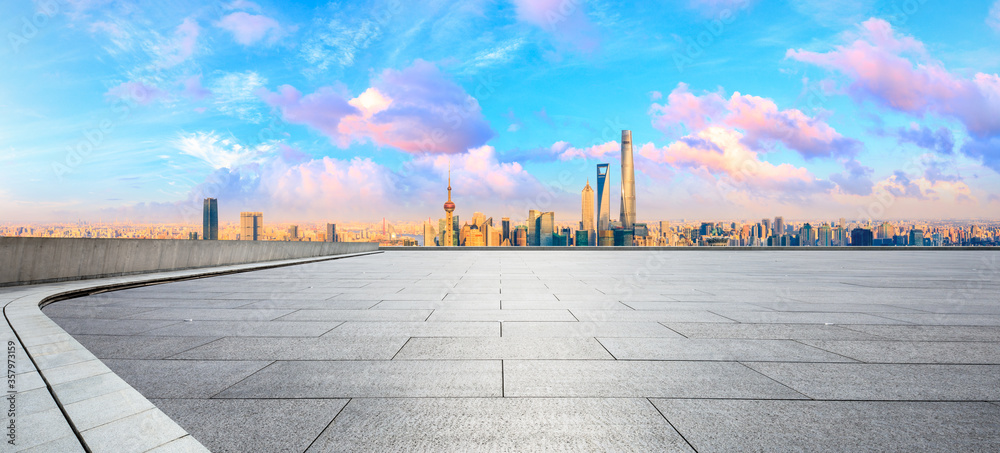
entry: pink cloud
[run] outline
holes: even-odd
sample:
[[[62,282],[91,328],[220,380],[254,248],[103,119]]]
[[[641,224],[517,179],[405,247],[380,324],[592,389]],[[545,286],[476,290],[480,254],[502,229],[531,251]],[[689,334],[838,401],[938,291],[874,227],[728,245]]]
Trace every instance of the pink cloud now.
[[[725,126],[743,131],[745,143],[755,148],[778,143],[796,151],[806,158],[844,156],[854,155],[859,151],[861,144],[855,140],[844,137],[822,120],[808,116],[796,109],[780,110],[771,99],[735,93],[727,100],[719,93],[692,94],[685,83],[680,83],[669,95],[665,104],[653,103],[649,110],[654,127],[670,136],[675,137],[698,132],[712,126]]]
[[[122,83],[109,89],[104,95],[110,98],[116,98],[124,101],[131,102],[141,105],[147,105],[155,101],[164,99],[168,94],[152,85],[147,85],[142,82],[136,81],[131,81]]]
[[[201,76],[197,75],[188,78],[182,81],[183,89],[183,94],[194,100],[201,100],[206,98],[212,96],[212,92],[201,85]]]
[[[643,145],[637,153],[652,162],[669,165],[677,169],[702,171],[722,180],[727,186],[740,187],[754,192],[761,196],[797,196],[826,191],[833,187],[831,183],[820,180],[813,175],[808,170],[785,163],[776,165],[759,159],[758,153],[745,145],[739,132],[722,127],[712,126],[660,149],[650,143]]]
[[[334,143],[344,147],[353,142],[370,140],[379,145],[393,147],[409,153],[454,154],[482,146],[493,136],[493,132],[483,116],[478,102],[459,86],[444,76],[435,65],[418,59],[413,65],[400,71],[390,69],[382,72],[369,88],[357,97],[349,100],[329,87],[320,88],[317,92],[303,97],[295,88],[286,85],[279,88],[278,94],[264,90],[259,94],[266,103],[280,109],[285,119],[290,122],[307,125],[322,132]]]
[[[577,0],[513,0],[517,17],[521,21],[535,25],[550,33],[558,41],[572,46],[584,52],[589,53],[596,51],[599,46],[598,32],[587,16],[584,6],[585,2]]]
[[[305,96],[291,85],[281,85],[276,94],[262,88],[256,93],[267,104],[280,110],[285,121],[296,124],[307,125],[334,139],[341,136],[338,127],[340,122],[345,116],[358,113],[358,109],[353,106],[339,93],[330,87],[322,87],[315,92]]]
[[[267,16],[251,14],[240,11],[225,16],[219,21],[214,24],[232,33],[234,40],[241,45],[248,46],[252,45],[262,40],[267,36],[271,36],[268,41],[272,43],[281,37],[282,29],[277,21]]]
[[[888,23],[880,19],[870,19],[862,24],[859,32],[846,35],[851,42],[824,53],[791,49],[785,55],[790,58],[840,72],[848,79],[847,92],[858,101],[870,100],[885,107],[920,116],[930,113],[953,117],[961,121],[972,135],[980,139],[1000,135],[1000,78],[995,74],[977,73],[973,78],[964,78],[953,75],[939,62],[929,58],[922,43],[911,37],[897,35]]]
[[[200,31],[199,25],[191,18],[186,18],[175,30],[173,36],[163,47],[160,56],[159,66],[163,68],[167,68],[175,66],[185,61],[194,53]]]

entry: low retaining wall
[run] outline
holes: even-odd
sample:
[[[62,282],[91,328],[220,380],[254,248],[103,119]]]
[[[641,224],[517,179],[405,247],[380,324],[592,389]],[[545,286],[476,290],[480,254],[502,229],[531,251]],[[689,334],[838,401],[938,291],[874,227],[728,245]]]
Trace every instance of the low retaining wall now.
[[[106,277],[197,268],[357,253],[378,250],[377,243],[229,241],[114,239],[56,238],[7,237],[0,239],[0,287]]]

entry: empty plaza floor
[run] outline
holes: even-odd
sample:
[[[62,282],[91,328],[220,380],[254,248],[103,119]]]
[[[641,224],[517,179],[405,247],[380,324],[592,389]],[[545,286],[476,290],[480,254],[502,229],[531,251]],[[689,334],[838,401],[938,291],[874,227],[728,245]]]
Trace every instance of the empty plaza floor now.
[[[53,303],[42,310],[114,371],[212,451],[694,451],[1000,451],[1000,251],[728,251],[724,250],[622,251],[399,251],[114,291]]]

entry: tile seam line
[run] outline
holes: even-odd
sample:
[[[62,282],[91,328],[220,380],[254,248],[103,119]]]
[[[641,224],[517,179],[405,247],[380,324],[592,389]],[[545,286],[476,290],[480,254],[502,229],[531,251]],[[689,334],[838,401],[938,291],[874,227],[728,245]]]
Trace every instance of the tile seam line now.
[[[644,398],[661,416],[668,424],[695,453],[699,452],[698,451],[677,428],[655,404],[651,400],[649,396]]]

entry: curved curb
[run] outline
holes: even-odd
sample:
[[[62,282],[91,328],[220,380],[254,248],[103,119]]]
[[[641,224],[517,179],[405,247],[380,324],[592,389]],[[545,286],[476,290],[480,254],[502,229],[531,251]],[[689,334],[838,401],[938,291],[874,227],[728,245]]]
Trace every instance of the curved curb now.
[[[209,451],[54,322],[41,312],[41,307],[53,302],[94,293],[169,282],[367,255],[383,252],[371,252],[246,264],[69,282],[6,288],[0,289],[0,300],[7,323],[0,325],[0,334],[17,353],[26,352],[26,359],[15,354],[14,376],[17,385],[6,392],[17,398],[9,404],[28,402],[16,407],[16,451],[158,452],[205,452]],[[4,438],[4,447],[11,447]]]

